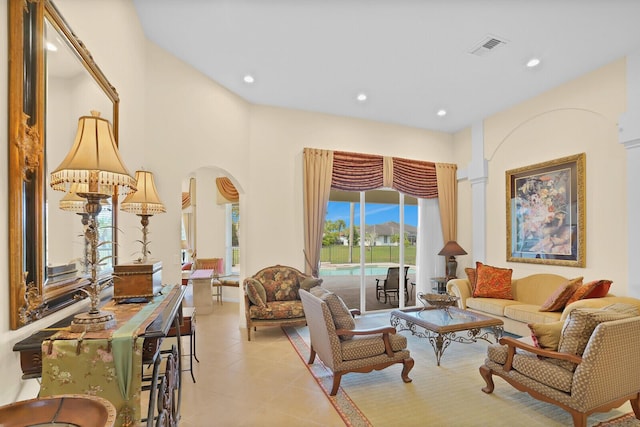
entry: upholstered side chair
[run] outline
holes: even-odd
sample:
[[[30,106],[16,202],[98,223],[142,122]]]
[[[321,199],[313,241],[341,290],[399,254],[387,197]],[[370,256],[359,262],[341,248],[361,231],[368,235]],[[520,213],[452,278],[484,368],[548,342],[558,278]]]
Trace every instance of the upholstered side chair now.
[[[401,378],[406,383],[413,381],[407,376],[415,364],[407,347],[406,337],[395,334],[395,329],[391,326],[372,329],[360,330],[355,328],[355,322],[351,314],[342,301],[334,294],[318,286],[313,288],[308,292],[304,290],[299,291],[308,324],[311,343],[311,351],[308,363],[312,364],[317,354],[320,359],[333,373],[333,383],[330,395],[336,395],[343,375],[352,372],[365,373],[386,368],[394,364],[403,364]]]
[[[479,371],[487,385],[481,390],[491,394],[494,389],[493,376],[499,376],[517,389],[528,393],[535,398],[561,407],[572,415],[574,426],[585,427],[590,414],[597,412],[606,412],[630,400],[636,418],[640,419],[640,335],[640,316],[626,317],[616,313],[608,313],[604,310],[574,309],[564,324],[557,351],[536,347],[519,340],[507,337],[500,338],[500,343],[488,347],[488,356]]]

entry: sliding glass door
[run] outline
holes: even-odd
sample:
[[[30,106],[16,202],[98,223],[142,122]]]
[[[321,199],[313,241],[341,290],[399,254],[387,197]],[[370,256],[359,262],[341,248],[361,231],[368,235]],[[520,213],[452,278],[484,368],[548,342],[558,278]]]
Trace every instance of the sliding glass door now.
[[[348,192],[332,191],[325,221],[320,274],[324,281],[323,285],[341,296],[350,308],[357,308],[364,311],[386,310],[415,304],[416,251],[418,236],[418,206],[417,199],[404,196],[396,191],[388,190],[375,190],[364,192]]]

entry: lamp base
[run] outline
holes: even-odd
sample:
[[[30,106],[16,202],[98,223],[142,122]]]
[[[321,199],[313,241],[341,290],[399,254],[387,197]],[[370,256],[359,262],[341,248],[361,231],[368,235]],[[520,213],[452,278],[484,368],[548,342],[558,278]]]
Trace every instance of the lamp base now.
[[[450,256],[447,262],[446,267],[446,276],[447,280],[454,279],[456,278],[457,262],[454,256]]]
[[[76,314],[70,326],[71,332],[100,331],[110,329],[116,327],[116,321],[114,316],[111,312],[100,311],[94,315],[88,312]]]

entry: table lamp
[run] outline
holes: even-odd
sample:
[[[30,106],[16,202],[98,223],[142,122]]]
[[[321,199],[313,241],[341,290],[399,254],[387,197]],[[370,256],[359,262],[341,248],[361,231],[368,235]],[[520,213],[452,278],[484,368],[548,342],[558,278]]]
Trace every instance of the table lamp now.
[[[456,278],[457,262],[455,258],[456,255],[466,255],[467,253],[457,242],[453,241],[448,241],[438,254],[438,255],[442,255],[448,258],[446,262],[446,276],[447,280],[454,278]]]
[[[83,230],[85,230],[89,222],[89,215],[86,211],[85,205],[87,200],[79,196],[78,197],[79,185],[77,184],[72,184],[68,192],[59,202],[59,209],[66,211],[75,213],[81,216],[81,222],[83,226]],[[83,273],[88,274],[90,269],[89,262],[89,242],[84,238],[84,245]],[[107,198],[101,199],[101,205],[108,205],[108,197],[111,195],[106,195]]]
[[[133,213],[141,217],[142,230],[143,236],[141,241],[139,241],[142,245],[142,256],[139,262],[143,263],[147,263],[147,256],[151,253],[148,249],[148,231],[149,217],[155,214],[167,212],[164,205],[160,200],[155,184],[153,175],[150,171],[138,170],[136,173],[137,191],[128,195],[122,203],[121,210],[126,212]]]
[[[89,246],[90,284],[81,290],[89,296],[90,308],[88,312],[77,314],[71,324],[71,331],[92,331],[108,329],[115,326],[115,320],[112,313],[98,310],[101,292],[108,283],[100,284],[97,279],[97,268],[101,260],[98,259],[99,234],[96,219],[101,210],[101,200],[113,195],[116,186],[120,186],[125,195],[136,190],[136,182],[123,163],[118,150],[111,124],[108,120],[101,118],[99,112],[92,111],[90,116],[79,117],[77,132],[72,148],[62,162],[50,175],[50,186],[55,190],[67,192],[74,183],[78,197],[86,199],[85,211],[88,215],[88,223],[85,230],[85,237]]]

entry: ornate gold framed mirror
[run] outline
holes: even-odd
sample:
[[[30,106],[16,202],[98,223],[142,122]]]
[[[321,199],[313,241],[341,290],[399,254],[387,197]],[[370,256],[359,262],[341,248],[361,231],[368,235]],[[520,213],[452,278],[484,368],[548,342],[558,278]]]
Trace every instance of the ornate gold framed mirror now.
[[[9,171],[10,305],[10,327],[16,329],[73,303],[80,288],[89,284],[82,266],[83,241],[81,218],[63,210],[60,200],[66,195],[48,189],[49,171],[58,164],[72,145],[78,118],[92,110],[100,111],[103,117],[111,121],[117,142],[119,98],[117,92],[94,61],[88,49],[74,33],[50,0],[9,0]],[[117,214],[117,198],[113,197],[100,221],[106,234],[100,238],[113,243],[103,246],[101,256],[116,255],[116,235],[113,231]],[[103,277],[110,277],[111,262],[103,266]]]

